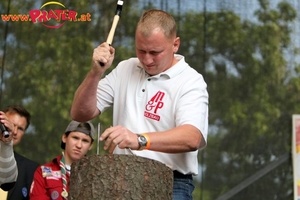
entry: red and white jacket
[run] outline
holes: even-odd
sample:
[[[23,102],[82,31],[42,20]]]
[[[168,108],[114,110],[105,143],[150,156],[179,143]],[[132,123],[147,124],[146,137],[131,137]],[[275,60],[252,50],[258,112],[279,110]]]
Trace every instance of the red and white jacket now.
[[[62,155],[59,155],[50,162],[40,166],[36,171],[35,171],[33,180],[30,191],[30,200],[65,200],[62,196],[61,194],[63,190],[63,186],[62,177],[60,166],[59,164],[62,157]],[[67,176],[67,191],[69,191],[69,176]]]

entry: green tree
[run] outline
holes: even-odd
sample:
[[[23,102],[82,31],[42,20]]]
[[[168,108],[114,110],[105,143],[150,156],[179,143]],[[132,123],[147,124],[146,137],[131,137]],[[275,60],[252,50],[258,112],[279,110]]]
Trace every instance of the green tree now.
[[[187,59],[191,66],[203,74],[207,82],[210,96],[210,123],[211,129],[207,147],[204,151],[204,159],[205,175],[203,184],[206,199],[215,199],[235,186],[280,156],[291,150],[291,115],[299,110],[299,98],[294,96],[299,92],[299,84],[297,78],[291,78],[291,71],[285,56],[285,52],[291,52],[291,24],[296,16],[296,12],[292,6],[285,2],[279,3],[276,9],[270,9],[267,1],[260,1],[260,8],[255,14],[257,21],[242,21],[240,17],[230,11],[223,10],[215,13],[190,13],[185,15],[181,25],[186,34],[183,33],[182,39],[183,43],[181,50],[188,52]],[[235,196],[230,199],[290,199],[292,195],[292,178],[291,163],[287,162]]]
[[[91,15],[91,21],[84,21],[78,22],[68,21],[61,27],[57,29],[50,29],[43,26],[43,24],[54,23],[50,25],[58,24],[52,21],[43,23],[21,22],[9,22],[6,50],[6,55],[3,82],[4,82],[1,103],[1,107],[13,104],[19,104],[24,105],[32,115],[32,124],[20,145],[16,147],[16,151],[21,151],[24,155],[37,161],[43,163],[50,160],[60,152],[60,146],[61,136],[70,120],[69,113],[75,91],[82,81],[88,72],[91,66],[91,59],[93,48],[105,41],[111,26],[112,20],[115,13],[116,2],[112,0],[91,3],[85,2],[73,2],[69,1],[63,3],[66,8],[77,12],[77,18],[88,13]],[[135,53],[124,45],[123,39],[127,40],[132,45],[130,38],[124,38],[123,35],[133,35],[133,23],[126,21],[121,18],[115,34],[114,46],[119,53],[116,55],[115,64],[122,59],[126,58]],[[41,6],[39,6],[33,1],[19,2],[13,1],[10,5],[10,13],[15,14],[28,14],[30,10],[39,10]],[[100,121],[102,129],[111,125],[111,112],[107,111],[101,117],[93,120],[95,127]],[[128,18],[133,18],[138,12],[123,12],[121,17]],[[62,7],[57,5],[49,5],[44,9],[62,9]],[[134,1],[126,2],[126,7],[131,7]],[[113,8],[115,9],[107,9],[107,7]]]

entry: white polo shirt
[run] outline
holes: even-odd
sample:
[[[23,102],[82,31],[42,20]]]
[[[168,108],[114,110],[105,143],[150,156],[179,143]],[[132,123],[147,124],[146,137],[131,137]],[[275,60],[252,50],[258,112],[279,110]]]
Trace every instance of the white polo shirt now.
[[[138,58],[133,58],[120,62],[116,68],[109,74],[99,81],[97,95],[97,106],[101,113],[108,107],[113,106],[113,125],[121,125],[135,133],[158,132],[168,130],[183,124],[189,124],[194,126],[200,130],[204,139],[200,148],[204,148],[206,145],[208,126],[208,99],[207,86],[201,74],[200,74],[186,63],[183,56],[176,54],[175,58],[180,61],[166,71],[154,76],[149,76],[144,70],[139,62]],[[198,151],[171,154],[158,152],[147,150],[141,151],[133,151],[136,155],[156,160],[162,162],[172,169],[180,172],[184,174],[198,174],[198,162],[197,157]],[[114,152],[117,154],[128,154],[127,149],[121,149],[117,147]]]

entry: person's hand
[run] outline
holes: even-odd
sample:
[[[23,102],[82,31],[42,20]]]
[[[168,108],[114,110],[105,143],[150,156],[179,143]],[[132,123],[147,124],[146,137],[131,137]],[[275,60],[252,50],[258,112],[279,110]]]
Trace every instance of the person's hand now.
[[[14,128],[14,124],[10,121],[8,119],[4,112],[0,111],[0,122],[6,127],[8,132],[9,132],[9,137],[5,138],[3,134],[1,132],[0,135],[0,140],[6,143],[7,143],[11,142],[12,138],[12,132]]]
[[[107,43],[105,42],[94,49],[92,60],[92,66],[93,68],[99,70],[97,69],[105,70],[111,66],[114,59],[115,49]],[[103,66],[100,65],[103,64]]]
[[[133,149],[137,149],[140,147],[139,146],[136,133],[133,133],[124,127],[120,126],[114,126],[116,127],[111,127],[106,129],[101,135],[100,137],[100,141],[105,141],[104,150],[109,150],[109,153],[113,153],[114,150],[117,145],[121,149],[129,148]]]

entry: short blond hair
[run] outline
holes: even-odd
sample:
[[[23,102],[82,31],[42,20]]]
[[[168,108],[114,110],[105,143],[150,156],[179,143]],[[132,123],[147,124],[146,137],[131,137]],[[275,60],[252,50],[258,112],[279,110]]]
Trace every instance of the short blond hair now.
[[[173,17],[169,14],[168,13],[161,10],[157,10],[153,9],[154,10],[149,10],[144,12],[140,18],[137,24],[137,30],[142,33],[146,37],[150,35],[152,31],[156,28],[158,28],[163,31],[164,34],[166,38],[172,39],[176,37],[177,31],[176,23]]]

